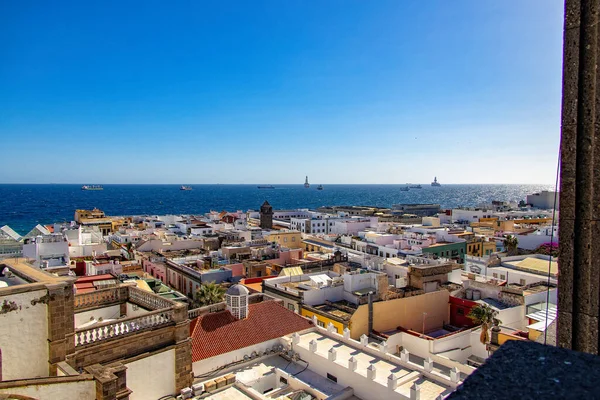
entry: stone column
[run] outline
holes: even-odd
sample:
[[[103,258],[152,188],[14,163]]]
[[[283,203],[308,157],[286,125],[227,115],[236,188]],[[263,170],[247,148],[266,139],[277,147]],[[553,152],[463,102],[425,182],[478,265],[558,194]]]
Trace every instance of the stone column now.
[[[67,355],[74,353],[74,298],[72,282],[62,282],[55,284],[50,284],[46,285],[48,295],[38,301],[47,303],[48,333],[49,361],[49,372],[51,376],[57,375],[57,363],[65,360]]]
[[[175,313],[174,318],[176,323],[174,337],[176,343],[175,352],[175,358],[176,390],[179,391],[186,387],[190,387],[193,383],[192,360],[192,356],[191,339],[189,335],[189,323],[187,306],[184,304],[178,304],[174,306]]]
[[[600,102],[600,73],[598,69],[599,43],[598,18],[600,0],[566,0],[565,12],[561,144],[561,176],[559,232],[560,267],[557,342],[559,346],[598,355],[599,343],[599,332],[600,217]]]

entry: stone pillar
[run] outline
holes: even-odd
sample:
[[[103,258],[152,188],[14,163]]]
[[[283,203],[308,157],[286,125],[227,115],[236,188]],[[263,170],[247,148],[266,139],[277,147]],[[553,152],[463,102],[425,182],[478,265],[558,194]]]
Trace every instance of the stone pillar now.
[[[562,347],[598,355],[599,345],[599,327],[600,291],[598,278],[600,253],[600,168],[600,109],[597,105],[600,99],[600,73],[598,69],[599,45],[599,18],[600,0],[566,0],[564,29],[562,118],[561,135],[561,171],[559,237],[560,263],[557,344]]]
[[[191,339],[189,336],[189,323],[187,305],[183,304],[178,304],[173,307],[175,312],[174,319],[176,323],[174,337],[176,343],[175,352],[175,358],[176,390],[179,391],[186,387],[190,387],[193,383]]]
[[[99,364],[96,364],[91,366],[86,367],[84,371],[93,375],[96,385],[96,400],[116,400],[119,385],[118,378],[110,369]]]
[[[47,295],[42,298],[33,301],[46,302],[47,306],[48,329],[49,369],[50,376],[56,376],[57,372],[57,363],[65,360],[67,355],[74,353],[74,298],[72,282],[67,281],[55,284],[50,284],[46,285],[47,291]]]

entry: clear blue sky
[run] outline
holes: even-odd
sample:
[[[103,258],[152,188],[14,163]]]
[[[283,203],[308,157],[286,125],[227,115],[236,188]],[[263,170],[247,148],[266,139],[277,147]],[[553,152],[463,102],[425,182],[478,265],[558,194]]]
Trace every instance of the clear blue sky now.
[[[560,130],[563,0],[315,1],[77,1],[0,1],[0,131],[1,155],[0,182],[113,183],[302,183],[306,174],[315,183],[383,183],[430,182],[435,174],[444,183],[553,183],[555,175]]]

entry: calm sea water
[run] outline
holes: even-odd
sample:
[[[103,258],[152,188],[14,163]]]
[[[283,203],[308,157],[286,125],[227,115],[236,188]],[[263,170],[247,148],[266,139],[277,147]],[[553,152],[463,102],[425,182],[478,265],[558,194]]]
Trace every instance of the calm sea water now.
[[[177,214],[202,213],[212,210],[239,210],[258,209],[264,200],[268,200],[275,209],[304,208],[315,208],[327,205],[369,205],[387,207],[397,203],[439,203],[444,207],[473,206],[493,200],[517,201],[525,199],[526,195],[542,190],[553,190],[550,185],[444,185],[440,187],[425,186],[405,192],[398,190],[405,185],[325,185],[323,191],[318,191],[315,184],[307,189],[300,185],[275,185],[275,189],[258,189],[256,185],[194,185],[192,191],[180,191],[178,185],[105,185],[103,191],[82,191],[79,185],[50,184],[46,185],[16,184],[1,184],[0,189],[0,226],[7,224],[21,234],[25,234],[38,223],[46,224],[72,220],[75,209],[96,207],[103,210],[109,215]]]

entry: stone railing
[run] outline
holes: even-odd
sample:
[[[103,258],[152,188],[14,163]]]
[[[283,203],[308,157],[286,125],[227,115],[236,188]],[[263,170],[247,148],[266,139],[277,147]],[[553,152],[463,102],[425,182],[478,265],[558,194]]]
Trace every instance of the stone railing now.
[[[164,309],[151,312],[142,316],[128,318],[96,325],[92,327],[80,329],[76,330],[74,335],[75,341],[75,346],[78,347],[96,343],[113,338],[135,333],[139,331],[162,326],[174,323],[174,316],[175,312],[171,309]]]
[[[74,296],[74,305],[75,309],[85,308],[97,306],[101,306],[107,304],[118,302],[126,300],[120,298],[120,292],[118,287],[112,287],[112,288],[97,290],[88,293],[78,294]]]
[[[155,294],[139,289],[136,287],[128,287],[128,301],[149,310],[158,310],[173,307],[174,303]]]

